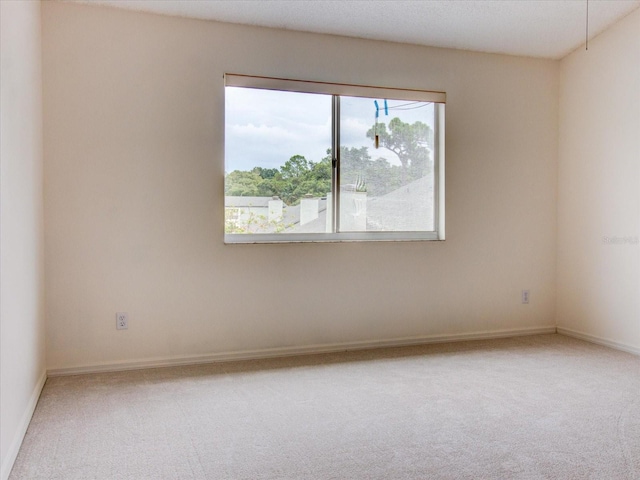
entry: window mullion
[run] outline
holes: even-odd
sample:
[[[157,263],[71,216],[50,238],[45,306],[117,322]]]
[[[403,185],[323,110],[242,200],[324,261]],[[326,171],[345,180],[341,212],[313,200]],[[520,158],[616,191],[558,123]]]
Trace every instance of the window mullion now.
[[[333,95],[332,98],[332,201],[331,205],[332,211],[332,233],[336,233],[340,231],[340,99],[339,95]]]

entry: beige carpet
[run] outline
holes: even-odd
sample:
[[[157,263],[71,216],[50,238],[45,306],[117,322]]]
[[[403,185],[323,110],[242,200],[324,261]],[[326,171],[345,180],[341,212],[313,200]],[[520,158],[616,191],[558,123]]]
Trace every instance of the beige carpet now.
[[[479,479],[640,479],[640,358],[558,335],[540,336],[256,361],[57,378],[48,379],[10,479]]]

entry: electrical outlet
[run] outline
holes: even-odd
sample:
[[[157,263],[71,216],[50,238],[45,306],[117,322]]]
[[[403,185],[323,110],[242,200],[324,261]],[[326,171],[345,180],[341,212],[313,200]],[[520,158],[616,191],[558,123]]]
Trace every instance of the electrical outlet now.
[[[522,290],[522,297],[521,295],[522,304],[529,304],[530,294],[529,290]]]
[[[117,313],[116,314],[116,327],[119,331],[120,330],[128,329],[128,314],[124,312],[119,312]]]

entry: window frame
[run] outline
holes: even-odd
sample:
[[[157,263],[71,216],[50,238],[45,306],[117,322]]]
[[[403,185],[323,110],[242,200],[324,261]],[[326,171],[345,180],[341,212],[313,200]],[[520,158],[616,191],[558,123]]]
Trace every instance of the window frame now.
[[[224,87],[237,87],[325,95],[332,96],[332,215],[333,231],[318,233],[224,233],[224,244],[239,244],[317,242],[401,241],[443,241],[445,236],[444,195],[445,145],[444,141],[446,92],[436,91],[382,87],[334,83],[226,73],[224,79]],[[340,100],[341,96],[350,97],[383,98],[434,103],[434,145],[433,158],[434,194],[434,231],[381,231],[339,232],[340,214]],[[224,163],[226,167],[226,150]]]

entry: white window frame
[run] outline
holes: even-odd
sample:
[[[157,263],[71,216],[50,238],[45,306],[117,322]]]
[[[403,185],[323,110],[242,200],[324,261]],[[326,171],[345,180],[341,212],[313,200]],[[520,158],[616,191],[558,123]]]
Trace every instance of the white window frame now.
[[[381,87],[288,79],[227,73],[224,77],[226,86],[316,94],[331,95],[333,99],[332,152],[332,200],[334,233],[298,233],[242,234],[224,233],[224,243],[231,244],[280,243],[309,242],[398,241],[432,241],[445,239],[445,219],[444,212],[445,184],[444,180],[445,164],[445,113],[446,93],[437,91]],[[340,178],[340,129],[339,120],[340,96],[375,98],[387,98],[397,100],[432,102],[436,105],[435,117],[434,160],[434,231],[339,232]]]

